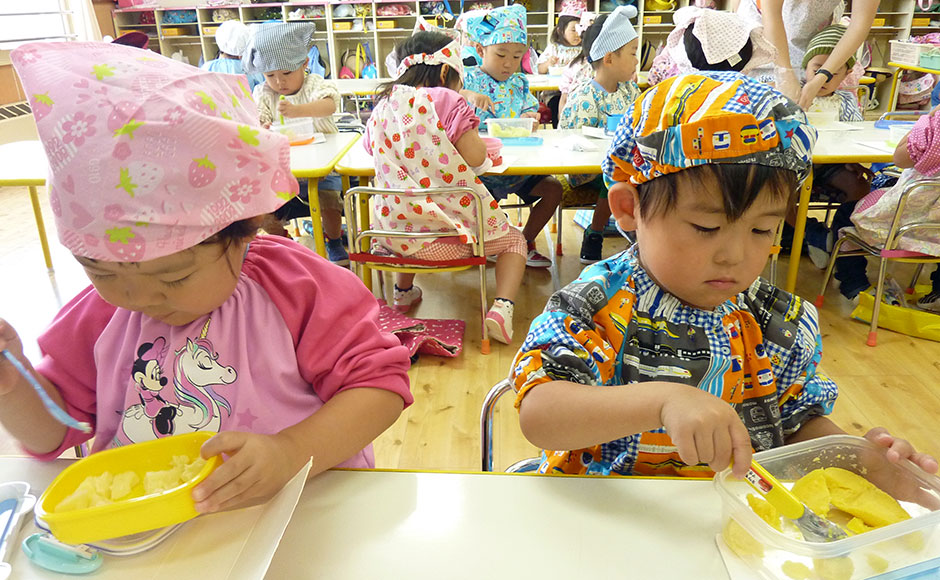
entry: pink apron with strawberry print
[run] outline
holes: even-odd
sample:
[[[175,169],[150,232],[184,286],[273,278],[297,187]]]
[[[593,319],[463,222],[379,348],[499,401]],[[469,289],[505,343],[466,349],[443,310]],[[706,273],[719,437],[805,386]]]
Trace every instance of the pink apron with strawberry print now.
[[[405,85],[396,85],[389,96],[376,106],[370,118],[371,147],[376,169],[375,187],[418,190],[431,187],[460,186],[475,189],[484,198],[485,240],[496,239],[506,234],[510,227],[504,213],[447,137],[428,92]],[[458,232],[458,243],[474,243],[476,239],[476,211],[471,195],[454,194],[420,198],[391,195],[373,197],[375,220],[382,229],[408,232]],[[386,239],[381,243],[396,254],[408,256],[441,239]]]

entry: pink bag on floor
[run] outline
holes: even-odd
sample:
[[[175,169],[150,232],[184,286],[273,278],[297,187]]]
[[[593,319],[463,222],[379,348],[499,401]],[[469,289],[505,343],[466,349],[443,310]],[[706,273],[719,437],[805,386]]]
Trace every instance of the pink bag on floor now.
[[[459,355],[462,350],[462,337],[466,326],[464,321],[452,319],[413,319],[388,306],[384,300],[379,300],[380,309],[378,319],[379,329],[394,334],[409,351],[410,356],[417,354],[426,354],[451,358]]]

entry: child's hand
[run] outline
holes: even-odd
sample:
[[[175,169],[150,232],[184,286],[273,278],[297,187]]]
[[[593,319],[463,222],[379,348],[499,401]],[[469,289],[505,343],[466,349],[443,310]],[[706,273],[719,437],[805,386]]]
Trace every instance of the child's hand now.
[[[291,103],[284,99],[278,101],[277,109],[280,115],[290,118],[304,116],[297,110],[298,106]]]
[[[865,438],[877,444],[887,448],[886,456],[889,461],[896,462],[902,458],[906,458],[928,473],[938,473],[938,463],[936,459],[930,455],[925,453],[916,452],[911,444],[907,441],[893,436],[883,427],[877,427],[870,430],[865,434]]]
[[[481,110],[489,111],[495,114],[495,105],[489,97],[485,95],[464,89],[460,91],[460,94],[473,106]]]
[[[724,469],[733,461],[733,472],[736,477],[743,477],[751,464],[752,450],[749,434],[733,407],[723,400],[697,388],[676,384],[677,393],[667,396],[660,412],[660,418],[683,462],[691,466],[706,462],[715,473]]]
[[[23,355],[22,344],[17,334],[11,325],[4,320],[0,318],[0,351],[4,350],[8,350],[22,362],[29,366]],[[23,380],[16,368],[4,357],[0,355],[0,396],[4,395],[12,391],[19,381]]]
[[[536,122],[533,126],[533,132],[538,130],[541,118],[541,115],[537,112],[528,112],[526,113],[522,113],[519,117],[526,118],[532,118],[536,120]]]
[[[265,502],[276,494],[300,469],[309,458],[301,456],[287,438],[279,435],[264,435],[244,432],[228,431],[219,433],[204,443],[200,451],[203,459],[222,454],[228,457],[225,462],[194,489],[193,494],[197,511],[205,513],[241,508]]]

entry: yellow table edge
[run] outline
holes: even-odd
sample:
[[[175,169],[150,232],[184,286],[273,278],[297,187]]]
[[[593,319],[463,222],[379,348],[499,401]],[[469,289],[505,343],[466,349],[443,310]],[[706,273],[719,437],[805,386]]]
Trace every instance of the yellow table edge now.
[[[308,198],[315,251],[323,257],[327,257],[323,228],[320,218],[320,209],[318,195],[318,184],[319,178],[324,177],[334,170],[337,163],[361,138],[361,134],[355,133],[353,138],[343,147],[337,153],[324,167],[314,171],[293,173],[297,177],[308,179]]]

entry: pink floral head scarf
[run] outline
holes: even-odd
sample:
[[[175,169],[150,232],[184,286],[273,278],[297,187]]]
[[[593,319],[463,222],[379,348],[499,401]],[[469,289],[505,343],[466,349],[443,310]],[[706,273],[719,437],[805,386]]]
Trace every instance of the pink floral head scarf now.
[[[289,168],[289,147],[287,137],[262,129],[244,76],[211,73],[147,51],[112,43],[27,43],[10,54],[27,93],[49,163],[50,199],[61,243],[76,255],[112,262],[137,262],[155,259],[192,247],[234,222],[272,212],[299,191]]]

